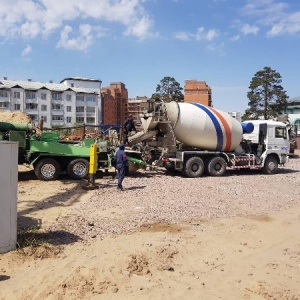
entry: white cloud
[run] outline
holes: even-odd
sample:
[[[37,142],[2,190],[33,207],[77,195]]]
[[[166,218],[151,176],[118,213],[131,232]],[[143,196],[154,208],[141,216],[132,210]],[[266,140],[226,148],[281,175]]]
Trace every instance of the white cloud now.
[[[203,41],[201,40],[207,41],[211,41],[213,40],[219,35],[217,31],[213,29],[204,30],[206,29],[204,27],[200,27],[200,29],[199,27],[194,35],[194,33],[186,32],[182,31],[174,33],[174,37],[179,40],[186,41],[188,41],[194,39],[198,41]]]
[[[218,35],[217,31],[213,29],[210,29],[207,31],[206,32],[204,27],[199,27],[195,35],[196,40],[205,40],[210,41],[217,37]]]
[[[277,19],[279,17],[283,14],[283,10],[287,8],[289,6],[285,3],[281,2],[277,2],[273,0],[248,0],[246,5],[243,10],[246,15],[250,15],[255,16],[262,17],[269,20],[273,19]]]
[[[258,27],[254,25],[255,26],[252,26],[248,24],[243,24],[240,30],[241,30],[241,32],[245,35],[251,34],[255,34],[256,35],[258,33],[259,29]]]
[[[101,32],[101,28],[96,27],[96,28],[93,27],[88,24],[82,24],[79,26],[79,30],[77,34],[76,36],[76,34],[71,26],[67,25],[64,27],[60,34],[60,40],[57,45],[58,48],[62,48],[72,50],[86,51],[93,43],[94,41],[94,31],[98,31],[99,32],[97,33],[101,35],[106,33],[105,32]]]
[[[20,1],[4,0],[0,0],[0,36],[7,38],[16,38],[31,39],[39,36],[46,37],[50,34],[63,30],[62,36],[69,33],[66,26],[74,26],[75,21],[77,23],[83,22],[103,27],[103,22],[107,26],[115,24],[123,26],[123,34],[133,36],[140,39],[151,36],[151,31],[152,21],[146,12],[143,7],[144,0],[75,0],[24,0]],[[77,29],[81,32],[83,28]]]
[[[27,45],[23,50],[21,54],[23,57],[24,57],[30,54],[32,50],[32,47],[29,45]]]
[[[298,12],[287,16],[272,26],[271,30],[268,33],[269,36],[275,36],[285,34],[292,34],[290,35],[299,34],[300,32],[300,12]]]
[[[270,28],[267,33],[270,36],[276,36],[286,34],[294,35],[295,34],[300,34],[300,11],[296,11],[290,7],[287,3],[279,2],[272,0],[248,0],[247,4],[243,10],[244,15],[257,18],[257,22],[269,28]]]
[[[135,36],[139,38],[140,39],[144,39],[148,37],[158,36],[158,33],[150,33],[150,28],[152,23],[150,19],[146,16],[141,19],[137,19],[129,24],[127,30],[123,33],[126,35]]]
[[[188,41],[192,39],[193,38],[193,34],[192,34],[188,32],[181,31],[176,33],[175,32],[174,36],[176,39],[184,41]]]

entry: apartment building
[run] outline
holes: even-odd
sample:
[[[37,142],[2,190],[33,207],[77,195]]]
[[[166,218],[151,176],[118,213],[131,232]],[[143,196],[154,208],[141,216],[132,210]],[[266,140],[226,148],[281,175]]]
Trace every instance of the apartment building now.
[[[211,88],[207,85],[205,81],[189,80],[185,80],[184,93],[184,102],[189,102],[202,104],[206,106],[212,106],[212,95]]]
[[[120,82],[112,82],[108,87],[102,87],[101,91],[102,103],[102,124],[114,124],[123,125],[128,115],[128,92],[124,83]]]
[[[73,78],[67,78],[58,83],[49,82],[49,83],[38,82],[30,80],[26,81],[17,81],[4,79],[0,81],[0,109],[10,111],[20,111],[26,113],[36,125],[43,118],[45,128],[51,128],[54,126],[71,127],[77,124],[98,125],[101,120],[101,100],[100,95],[101,81],[84,78],[75,77]],[[85,83],[87,87],[83,87]]]

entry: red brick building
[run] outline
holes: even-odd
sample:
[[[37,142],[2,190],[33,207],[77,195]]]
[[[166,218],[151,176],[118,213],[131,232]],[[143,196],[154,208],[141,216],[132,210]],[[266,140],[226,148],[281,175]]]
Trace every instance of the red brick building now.
[[[102,124],[116,124],[123,125],[124,121],[128,115],[128,92],[124,83],[120,82],[112,82],[109,87],[101,87],[102,107]]]
[[[212,101],[211,88],[207,85],[205,81],[190,80],[186,80],[185,82],[184,91],[184,102],[190,102],[202,104],[206,106],[212,106]]]

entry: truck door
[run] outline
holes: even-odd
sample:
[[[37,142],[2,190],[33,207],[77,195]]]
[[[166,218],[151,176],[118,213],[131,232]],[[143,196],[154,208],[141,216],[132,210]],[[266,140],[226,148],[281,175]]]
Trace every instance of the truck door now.
[[[258,141],[257,156],[260,157],[262,153],[266,150],[266,147],[268,147],[268,141],[267,137],[268,133],[268,128],[266,123],[264,123],[259,125],[259,134]]]
[[[286,127],[277,125],[268,128],[268,149],[277,150],[275,151],[282,152],[289,152],[289,140],[287,135],[287,131]]]

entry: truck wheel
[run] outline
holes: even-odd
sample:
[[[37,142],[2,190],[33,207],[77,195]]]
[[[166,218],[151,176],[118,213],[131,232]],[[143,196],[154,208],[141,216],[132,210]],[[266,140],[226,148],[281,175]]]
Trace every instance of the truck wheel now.
[[[188,177],[192,178],[199,177],[203,174],[204,170],[204,163],[202,159],[198,157],[192,157],[186,161],[184,168],[184,174]]]
[[[34,166],[34,170],[36,175],[38,179],[48,181],[57,179],[61,172],[61,168],[59,164],[55,159],[49,158],[44,158],[46,159],[42,159]]]
[[[207,166],[207,171],[210,176],[222,176],[225,174],[227,165],[225,159],[217,156],[218,157],[214,157],[209,160]]]
[[[175,168],[174,163],[172,162],[167,162],[163,163],[163,167],[167,170],[165,171],[172,172],[176,169]]]
[[[270,156],[266,158],[265,163],[263,169],[263,173],[268,174],[275,174],[277,172],[278,168],[278,162],[276,158],[272,156]]]
[[[75,180],[78,180],[86,178],[89,172],[89,162],[85,159],[80,158],[78,159],[71,160],[67,167],[67,173],[69,177]]]

